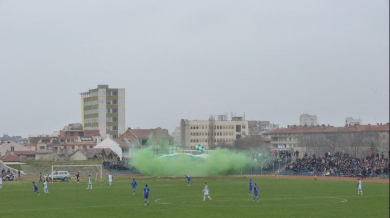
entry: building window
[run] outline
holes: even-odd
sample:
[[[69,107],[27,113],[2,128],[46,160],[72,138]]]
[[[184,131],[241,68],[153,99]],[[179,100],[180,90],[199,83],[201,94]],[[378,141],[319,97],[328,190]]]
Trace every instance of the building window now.
[[[115,108],[114,109],[110,108],[108,109],[106,109],[106,113],[117,113],[118,110]]]
[[[117,100],[107,100],[106,103],[108,105],[116,105],[117,104]]]
[[[11,151],[14,151],[14,146],[11,146]]]
[[[108,117],[107,119],[106,117],[106,122],[117,122],[118,120],[118,118],[116,117]]]

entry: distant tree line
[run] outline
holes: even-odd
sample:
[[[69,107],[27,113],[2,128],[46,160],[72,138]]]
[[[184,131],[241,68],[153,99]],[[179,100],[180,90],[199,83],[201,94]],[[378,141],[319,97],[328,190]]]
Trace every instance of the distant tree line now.
[[[389,134],[382,134],[378,132],[370,131],[362,131],[360,132],[341,132],[319,133],[308,133],[300,135],[300,146],[304,148],[308,154],[322,155],[327,152],[343,151],[353,156],[359,157],[370,152],[376,152],[383,151],[388,152]]]

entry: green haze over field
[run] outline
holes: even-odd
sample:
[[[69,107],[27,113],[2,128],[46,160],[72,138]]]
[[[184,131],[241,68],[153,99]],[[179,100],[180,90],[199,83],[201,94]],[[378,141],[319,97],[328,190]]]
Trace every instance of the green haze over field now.
[[[151,147],[141,150],[135,151],[132,159],[132,163],[143,175],[165,175],[176,176],[189,175],[196,176],[219,175],[224,175],[242,170],[248,168],[253,162],[249,157],[249,156],[242,153],[238,153],[225,149],[217,149],[209,154],[209,158],[196,158],[186,155],[179,155],[172,157],[156,157]]]

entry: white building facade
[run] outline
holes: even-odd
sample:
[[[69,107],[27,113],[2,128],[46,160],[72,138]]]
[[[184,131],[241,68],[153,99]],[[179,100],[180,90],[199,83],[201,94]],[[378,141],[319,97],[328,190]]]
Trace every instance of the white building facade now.
[[[360,119],[355,119],[352,117],[346,117],[345,120],[345,125],[362,125],[362,120]]]
[[[303,126],[317,126],[318,124],[317,116],[315,115],[310,115],[306,113],[305,113],[301,115],[300,116],[300,125]]]
[[[125,89],[121,88],[109,88],[108,85],[98,85],[97,89],[92,89],[87,92],[81,93],[81,111],[82,123],[85,130],[99,130],[101,137],[106,138],[108,134],[113,138],[118,138],[118,136],[126,131],[125,124]]]
[[[267,132],[272,131],[279,128],[279,124],[275,124],[270,122],[271,121],[248,121],[249,131],[249,135],[262,135]]]
[[[228,120],[222,115],[217,121],[212,118],[208,120],[181,120],[180,130],[181,138],[180,136],[182,146],[188,148],[193,148],[198,144],[202,145],[208,149],[212,149],[219,146],[226,145],[233,145],[234,141],[243,137],[249,135],[248,125],[248,121],[244,121],[242,117],[234,117],[230,120]]]
[[[175,145],[179,145],[181,144],[180,137],[181,136],[180,131],[180,127],[176,127],[174,132],[172,134],[173,140],[174,138],[174,143]]]

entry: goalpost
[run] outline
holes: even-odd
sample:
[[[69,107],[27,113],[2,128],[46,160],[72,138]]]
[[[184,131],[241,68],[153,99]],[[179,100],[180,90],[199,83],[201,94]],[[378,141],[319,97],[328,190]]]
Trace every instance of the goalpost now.
[[[98,179],[98,175],[100,175],[100,182],[102,182],[103,166],[101,165],[52,165],[51,168],[51,178],[53,178],[53,175],[55,171],[68,171],[70,175],[70,177],[75,177],[76,172],[81,172],[79,173],[85,176],[86,175],[91,175],[92,178],[95,177],[95,183]],[[51,181],[52,183],[54,179],[51,179]]]

